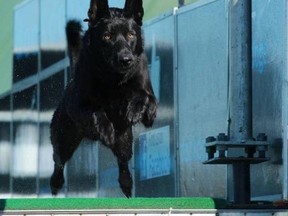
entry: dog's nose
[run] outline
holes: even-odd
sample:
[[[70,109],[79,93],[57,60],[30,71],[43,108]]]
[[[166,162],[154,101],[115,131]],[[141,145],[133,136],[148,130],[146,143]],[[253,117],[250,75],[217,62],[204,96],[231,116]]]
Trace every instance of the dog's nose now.
[[[119,59],[118,58],[120,64],[124,66],[129,66],[132,62],[132,57],[130,56],[120,56]]]

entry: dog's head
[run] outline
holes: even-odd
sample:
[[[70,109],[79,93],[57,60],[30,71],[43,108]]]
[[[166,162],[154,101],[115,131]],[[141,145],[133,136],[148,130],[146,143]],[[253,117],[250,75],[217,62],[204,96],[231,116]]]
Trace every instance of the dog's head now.
[[[91,0],[90,7],[88,14],[89,19],[87,20],[89,23],[90,45],[93,51],[98,53],[96,56],[100,57],[102,62],[108,67],[112,68],[114,72],[124,74],[131,70],[139,60],[139,56],[143,53],[143,46],[141,29],[143,13],[142,0],[127,0],[123,9],[113,8],[109,8],[108,4],[108,0]]]

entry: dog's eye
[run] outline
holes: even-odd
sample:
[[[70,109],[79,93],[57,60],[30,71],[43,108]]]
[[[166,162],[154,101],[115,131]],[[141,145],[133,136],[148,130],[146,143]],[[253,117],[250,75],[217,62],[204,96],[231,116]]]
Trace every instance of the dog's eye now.
[[[134,34],[131,32],[130,31],[127,35],[128,39],[131,40],[135,38],[135,34]]]
[[[109,40],[113,37],[109,34],[105,34],[104,36],[103,34],[103,39],[105,40]]]

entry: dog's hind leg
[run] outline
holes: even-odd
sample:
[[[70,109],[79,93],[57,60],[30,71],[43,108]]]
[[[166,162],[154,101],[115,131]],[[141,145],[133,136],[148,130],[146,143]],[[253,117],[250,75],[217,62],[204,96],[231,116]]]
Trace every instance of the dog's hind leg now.
[[[128,128],[126,132],[125,132],[120,135],[116,135],[116,141],[115,146],[112,150],[115,155],[117,158],[118,165],[119,171],[119,178],[118,180],[121,188],[126,197],[129,198],[132,196],[132,188],[133,182],[131,174],[129,170],[128,163],[132,156],[132,140],[133,138],[132,133],[132,129]]]
[[[77,128],[74,124],[68,117],[65,113],[60,113],[57,109],[52,119],[51,128],[51,140],[53,147],[54,173],[53,171],[50,181],[51,193],[56,196],[58,192],[62,187],[64,183],[64,168],[65,164],[72,156],[74,152],[77,148],[82,138],[81,134],[78,132]]]

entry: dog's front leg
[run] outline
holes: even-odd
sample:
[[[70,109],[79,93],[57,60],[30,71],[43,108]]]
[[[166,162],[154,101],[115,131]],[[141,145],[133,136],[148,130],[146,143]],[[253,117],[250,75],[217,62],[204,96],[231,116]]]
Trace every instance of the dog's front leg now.
[[[115,132],[114,127],[104,111],[100,109],[100,110],[91,105],[90,101],[85,103],[85,100],[80,100],[80,96],[75,89],[74,94],[70,94],[67,100],[67,104],[66,106],[67,112],[71,119],[82,129],[84,133],[88,138],[95,139],[100,139],[101,142],[109,147],[113,146],[115,142]],[[85,106],[82,104],[86,104]]]
[[[115,147],[111,149],[117,158],[118,165],[119,171],[119,176],[118,180],[122,191],[127,198],[130,198],[132,195],[132,190],[133,182],[131,174],[129,170],[129,168],[128,163],[132,156],[132,142],[133,138],[132,133],[132,129],[130,126],[124,133],[120,134],[116,134]]]
[[[147,107],[146,106],[148,103],[148,97],[144,95],[136,95],[138,96],[134,96],[130,101],[127,107],[127,110],[126,117],[129,123],[130,123],[133,125],[141,121],[145,112]]]
[[[151,127],[153,124],[155,117],[156,119],[157,109],[157,104],[156,99],[153,94],[148,96],[149,100],[147,106],[146,104],[146,109],[142,119],[142,123],[147,127]]]
[[[147,127],[151,127],[153,123],[156,116],[157,104],[154,95],[149,94],[143,90],[138,92],[138,93],[134,95],[128,104],[126,117],[128,121],[129,122],[133,125],[141,121]]]
[[[103,142],[102,143],[111,148],[114,146],[115,142],[115,130],[113,125],[108,118],[105,112],[95,112],[91,115],[93,116],[93,121],[94,127],[99,135],[99,139]]]
[[[115,132],[113,124],[111,122],[104,111],[93,111],[93,109],[83,108],[79,108],[75,110],[78,112],[71,112],[72,119],[78,124],[79,124],[82,129],[87,136],[92,139],[98,139],[105,145],[112,148],[115,143]]]

